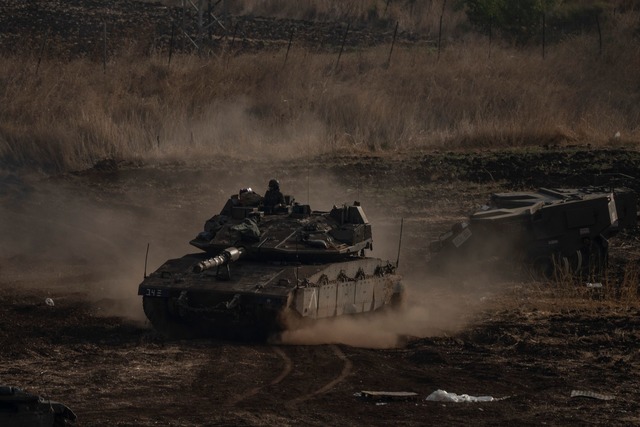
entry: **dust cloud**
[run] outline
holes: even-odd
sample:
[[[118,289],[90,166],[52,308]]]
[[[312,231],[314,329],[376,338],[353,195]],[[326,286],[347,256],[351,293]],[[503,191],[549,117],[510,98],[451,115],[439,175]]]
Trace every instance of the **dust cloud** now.
[[[180,229],[172,230],[169,226],[175,224],[175,211],[159,213],[145,206],[160,202],[151,195],[145,200],[133,200],[126,196],[113,194],[113,189],[105,191],[101,186],[94,188],[80,184],[71,179],[57,180],[40,178],[30,183],[25,182],[2,194],[3,202],[0,212],[0,232],[2,236],[0,251],[0,281],[4,287],[19,287],[42,290],[43,300],[52,293],[63,299],[72,294],[89,302],[97,314],[122,317],[142,322],[144,318],[136,287],[143,280],[146,242],[153,242],[149,258],[149,267],[157,266],[164,257],[180,255],[174,241],[181,242],[187,239]]]
[[[174,121],[169,121],[164,124],[154,148],[148,155],[160,158],[166,157],[191,162],[229,157],[260,162],[266,162],[282,160],[295,160],[328,152],[327,139],[327,131],[323,122],[309,112],[296,111],[289,120],[285,120],[269,107],[244,98],[240,97],[226,102],[214,102],[204,111],[196,117],[186,119],[177,117]],[[281,108],[286,111],[297,108],[289,105],[288,99],[280,99]]]
[[[387,309],[372,313],[353,316],[343,316],[318,320],[283,332],[280,338],[281,344],[304,345],[341,344],[365,348],[388,348],[401,347],[407,339],[452,334],[465,327],[482,305],[481,298],[473,292],[456,291],[455,289],[446,289],[441,285],[433,286],[426,277],[423,282],[405,281],[406,293],[404,302],[400,307]]]
[[[265,163],[249,169],[244,162],[222,161],[208,168],[176,165],[117,171],[113,175],[88,173],[49,177],[43,175],[21,176],[11,173],[0,172],[0,233],[2,240],[0,247],[0,286],[42,289],[43,300],[51,294],[82,296],[99,314],[141,321],[145,319],[137,289],[144,276],[146,250],[149,243],[147,273],[152,272],[168,259],[198,251],[187,243],[201,230],[205,221],[220,211],[229,196],[248,186],[263,194],[270,178],[279,178],[285,194],[304,194],[301,203],[311,202],[314,209],[329,209],[338,200],[349,201],[348,189],[343,189],[329,177],[315,176],[311,184],[285,164]],[[310,201],[306,194],[313,194]]]
[[[380,194],[334,173],[321,162],[315,164],[309,159],[255,162],[226,157],[207,164],[166,163],[116,171],[112,174],[85,173],[51,177],[13,177],[0,180],[0,231],[2,238],[0,249],[0,285],[15,287],[26,287],[43,290],[43,301],[48,292],[81,294],[101,314],[141,321],[145,319],[137,289],[143,278],[146,248],[150,245],[146,272],[152,272],[168,259],[198,251],[187,244],[202,228],[205,221],[220,211],[229,196],[248,186],[263,195],[270,178],[279,178],[283,192],[294,196],[297,202],[310,204],[313,210],[330,210],[332,206],[360,201],[373,226],[374,250],[371,255],[395,262],[398,252],[400,221],[395,211],[387,210],[393,201],[380,202]],[[313,327],[287,332],[282,339],[288,343],[315,343],[336,342],[365,347],[392,347],[398,345],[404,336],[428,336],[453,331],[463,326],[471,310],[466,296],[452,292],[450,286],[433,286],[433,280],[415,268],[424,262],[413,248],[408,255],[403,247],[400,275],[406,267],[407,300],[402,310],[355,317],[344,317],[317,322]],[[250,155],[254,156],[269,148],[263,146]]]

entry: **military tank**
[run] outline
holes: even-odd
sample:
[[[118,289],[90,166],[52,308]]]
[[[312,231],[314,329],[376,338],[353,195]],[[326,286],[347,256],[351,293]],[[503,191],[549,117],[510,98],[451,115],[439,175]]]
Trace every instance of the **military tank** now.
[[[45,399],[39,396],[24,391],[17,387],[2,385],[0,388],[0,425],[7,427],[22,427],[26,426],[41,427],[67,426],[76,425],[77,418],[73,411],[63,404]]]
[[[371,226],[359,203],[337,206],[328,211],[313,211],[309,205],[296,203],[291,196],[283,196],[283,202],[274,206],[266,205],[264,198],[249,190],[230,197],[219,214],[206,221],[204,229],[189,243],[202,251],[167,261],[140,283],[138,294],[142,296],[144,312],[156,330],[171,337],[199,336],[216,336],[236,338],[263,339],[300,321],[371,312],[399,303],[403,293],[401,279],[396,273],[397,264],[365,255],[373,247]]]
[[[463,269],[469,262],[493,259],[522,262],[531,267],[533,272],[547,278],[560,273],[568,273],[594,277],[603,272],[607,261],[609,239],[621,230],[637,226],[637,195],[631,189],[602,186],[592,186],[579,189],[542,188],[534,192],[497,193],[492,195],[488,203],[470,216],[468,221],[458,223],[430,244],[430,266],[435,270]]]

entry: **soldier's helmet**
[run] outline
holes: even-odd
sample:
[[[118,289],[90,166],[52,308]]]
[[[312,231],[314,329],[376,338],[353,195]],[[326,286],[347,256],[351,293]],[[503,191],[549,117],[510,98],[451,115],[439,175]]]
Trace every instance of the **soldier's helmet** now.
[[[279,190],[280,184],[279,186],[279,181],[275,179],[271,179],[269,182],[269,189],[274,190]]]

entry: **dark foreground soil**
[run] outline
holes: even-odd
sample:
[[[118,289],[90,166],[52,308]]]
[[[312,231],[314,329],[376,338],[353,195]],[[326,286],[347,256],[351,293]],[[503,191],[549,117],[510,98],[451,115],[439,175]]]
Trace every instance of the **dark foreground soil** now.
[[[479,268],[472,275],[428,276],[424,268],[430,238],[483,202],[491,191],[531,188],[554,181],[560,186],[587,179],[585,172],[622,172],[639,177],[640,157],[635,151],[567,149],[524,153],[422,154],[337,158],[307,162],[306,166],[278,163],[249,170],[247,164],[231,160],[192,167],[173,164],[139,167],[120,165],[51,178],[4,175],[0,193],[3,245],[0,251],[0,381],[69,405],[83,426],[304,425],[639,425],[640,419],[640,309],[636,293],[614,297],[606,289],[619,283],[612,277],[599,294],[583,290],[581,284],[538,283],[507,262]],[[254,344],[208,340],[169,341],[155,333],[145,321],[136,289],[143,275],[145,248],[150,242],[149,270],[170,256],[178,256],[189,250],[185,242],[201,229],[203,221],[220,208],[228,195],[250,184],[260,191],[271,176],[279,177],[285,190],[318,209],[359,198],[373,224],[377,255],[396,259],[400,218],[405,218],[400,266],[411,296],[399,317],[370,318],[354,324],[331,323],[313,333],[270,344]],[[633,231],[612,242],[612,267],[617,272],[632,271],[640,252],[637,233]],[[491,402],[461,403],[426,401],[427,396],[439,389],[452,393],[495,397]],[[364,390],[416,392],[417,397],[407,401],[369,401],[360,396]],[[601,398],[571,397],[572,391],[600,392]]]

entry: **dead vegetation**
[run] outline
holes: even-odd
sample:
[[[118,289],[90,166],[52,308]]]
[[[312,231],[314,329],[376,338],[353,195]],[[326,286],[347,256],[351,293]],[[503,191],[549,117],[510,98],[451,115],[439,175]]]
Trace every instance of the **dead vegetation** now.
[[[4,165],[55,171],[84,168],[103,158],[131,159],[190,158],[227,154],[243,158],[256,151],[291,157],[328,152],[348,152],[453,148],[493,148],[572,144],[633,144],[639,140],[640,104],[635,86],[640,57],[637,44],[632,41],[638,18],[636,11],[612,16],[605,29],[606,38],[600,54],[595,35],[576,36],[547,49],[544,60],[538,47],[515,49],[472,35],[446,41],[441,50],[421,44],[396,46],[387,67],[390,45],[351,50],[341,56],[294,45],[287,54],[285,46],[279,50],[241,54],[229,52],[207,57],[174,54],[170,64],[166,52],[141,54],[134,44],[109,57],[106,65],[86,58],[66,60],[38,57],[38,53],[5,56],[0,66],[0,158]]]

